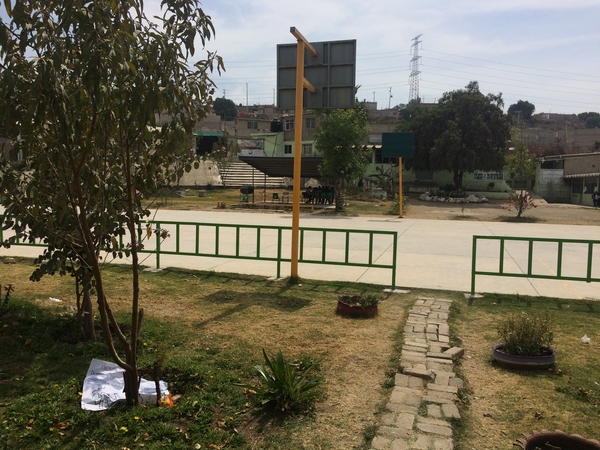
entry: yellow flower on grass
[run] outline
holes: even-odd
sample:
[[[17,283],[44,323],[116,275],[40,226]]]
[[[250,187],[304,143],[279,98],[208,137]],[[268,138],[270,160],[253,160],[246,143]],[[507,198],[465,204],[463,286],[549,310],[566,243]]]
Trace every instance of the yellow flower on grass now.
[[[81,396],[82,396],[82,392],[78,392],[78,395]]]
[[[138,416],[134,416],[134,420],[139,420],[139,417]]]
[[[120,430],[124,432],[128,431],[127,430],[127,427],[123,426],[119,428],[121,429]]]
[[[53,432],[54,431],[54,427],[51,427],[50,426],[49,431]]]
[[[4,324],[3,327],[3,328],[7,328],[9,325],[8,324]]]

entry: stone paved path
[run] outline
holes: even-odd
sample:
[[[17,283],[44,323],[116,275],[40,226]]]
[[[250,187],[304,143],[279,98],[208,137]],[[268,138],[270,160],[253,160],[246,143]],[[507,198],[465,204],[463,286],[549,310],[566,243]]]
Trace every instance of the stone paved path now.
[[[372,443],[372,449],[383,450],[403,450],[407,449],[434,450],[453,450],[453,445],[451,419],[461,419],[457,405],[457,391],[463,387],[463,381],[453,373],[453,357],[461,357],[465,351],[461,348],[449,347],[449,327],[447,321],[452,300],[419,297],[409,312],[404,330],[404,341],[402,349],[400,364],[401,373],[396,374],[395,385],[386,407],[386,412],[382,415],[379,429]]]

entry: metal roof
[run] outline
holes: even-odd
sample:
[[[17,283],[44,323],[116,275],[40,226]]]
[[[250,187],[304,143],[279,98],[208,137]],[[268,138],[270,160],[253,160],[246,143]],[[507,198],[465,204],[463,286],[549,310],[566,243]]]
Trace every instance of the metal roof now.
[[[585,173],[575,174],[563,175],[563,178],[586,178],[590,177],[591,178],[600,176],[600,172],[597,172],[593,173]]]
[[[276,177],[293,177],[294,157],[279,157],[257,156],[240,156],[239,160],[244,162],[250,165],[269,176]],[[320,157],[301,157],[301,178],[321,178],[318,168],[324,158]]]

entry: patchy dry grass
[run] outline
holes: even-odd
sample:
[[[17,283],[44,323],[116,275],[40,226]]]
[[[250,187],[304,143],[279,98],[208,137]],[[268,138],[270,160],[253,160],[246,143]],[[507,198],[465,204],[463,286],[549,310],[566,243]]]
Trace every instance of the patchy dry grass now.
[[[600,308],[596,307],[591,310],[584,301],[556,301],[552,299],[486,295],[483,299],[476,299],[473,306],[466,306],[466,302],[460,301],[460,313],[454,315],[454,330],[461,338],[466,351],[460,370],[468,383],[470,406],[464,409],[462,433],[457,448],[468,449],[510,449],[512,442],[523,433],[544,429],[552,430],[559,429],[571,434],[580,434],[588,438],[600,439],[597,425],[600,420],[600,378],[597,370],[600,365]],[[550,312],[555,328],[555,337],[553,346],[557,351],[557,365],[547,371],[526,371],[510,370],[496,366],[491,357],[492,345],[499,342],[496,330],[499,321],[509,312]],[[591,339],[591,344],[585,345],[579,339],[586,333]]]
[[[0,284],[13,283],[16,288],[7,310],[0,312],[0,420],[3,424],[0,439],[9,448],[139,448],[208,448],[271,449],[368,449],[365,439],[373,436],[397,366],[401,332],[408,309],[418,295],[446,297],[456,300],[451,319],[453,344],[463,343],[467,354],[456,370],[468,383],[461,395],[463,422],[455,424],[456,449],[508,449],[520,433],[543,429],[558,429],[592,438],[600,438],[596,425],[600,419],[600,380],[596,372],[600,364],[600,307],[579,301],[489,295],[470,306],[458,293],[415,290],[410,294],[389,296],[379,305],[380,313],[375,319],[349,319],[334,314],[337,295],[380,292],[380,286],[302,280],[298,285],[251,276],[177,270],[142,274],[142,303],[147,313],[142,334],[141,366],[151,365],[157,348],[168,355],[163,378],[179,396],[173,409],[143,408],[96,413],[80,411],[78,394],[91,358],[109,359],[103,344],[80,342],[78,324],[62,309],[46,301],[49,296],[61,298],[66,304],[74,305],[72,278],[48,277],[35,284],[27,280],[32,268],[31,260],[0,258]],[[279,348],[289,360],[305,357],[319,362],[326,395],[310,416],[275,417],[252,410],[241,389],[233,386],[233,382],[257,383],[253,365],[263,363],[261,348],[273,357]],[[497,342],[496,325],[509,311],[550,311],[556,326],[554,346],[558,353],[558,363],[552,370],[539,372],[510,371],[496,366],[491,360],[491,346]],[[122,266],[110,266],[105,273],[109,296],[121,320],[126,321],[129,298],[129,270]],[[580,339],[586,333],[592,342],[584,346]]]
[[[380,313],[376,318],[353,320],[335,314],[337,295],[381,292],[381,286],[303,281],[297,285],[250,276],[179,270],[165,270],[157,273],[144,272],[141,295],[146,317],[141,337],[145,350],[161,348],[168,353],[164,380],[171,383],[175,394],[182,394],[175,408],[167,413],[135,412],[145,422],[136,424],[136,436],[148,448],[160,448],[166,441],[159,425],[167,422],[186,430],[187,437],[165,435],[175,443],[172,448],[189,448],[183,444],[200,443],[202,448],[227,442],[226,448],[287,449],[310,448],[347,449],[362,446],[364,432],[376,424],[378,407],[389,395],[388,379],[397,364],[397,334],[415,297],[392,295],[379,304]],[[76,324],[64,316],[64,310],[48,304],[49,296],[61,298],[66,304],[74,305],[72,278],[49,277],[36,284],[26,280],[32,269],[30,260],[8,265],[4,259],[0,282],[16,285],[12,303],[21,306],[0,316],[0,348],[5,361],[15,352],[24,356],[3,365],[0,383],[4,408],[0,408],[0,420],[9,423],[8,440],[21,448],[42,448],[52,438],[62,442],[61,448],[76,448],[84,442],[98,441],[116,448],[130,446],[124,436],[110,431],[110,423],[131,422],[132,413],[118,412],[109,420],[106,415],[78,411],[78,393],[91,357],[109,359],[100,344],[53,343],[54,337],[65,324],[72,336],[77,336]],[[284,420],[256,414],[246,406],[241,389],[231,385],[235,381],[256,383],[253,365],[263,363],[262,347],[273,357],[279,348],[290,361],[305,356],[319,361],[327,398],[317,404],[313,417],[294,417]],[[39,395],[38,387],[56,383],[69,387],[55,401],[64,411],[59,422],[84,423],[84,428],[74,427],[44,437],[41,429],[26,430],[23,425],[30,419],[51,429],[56,410],[38,405],[35,412],[29,410],[31,402],[22,403],[25,397]],[[129,293],[128,268],[112,265],[105,272],[109,298],[122,320],[126,321]],[[193,402],[203,407],[204,422],[213,432],[208,434],[187,416]],[[54,318],[29,317],[37,314],[27,304],[49,311]],[[189,373],[200,373],[205,384],[186,383]],[[151,364],[153,355],[143,353],[142,364]],[[222,427],[222,417],[231,417],[231,426]],[[38,333],[42,328],[50,331],[50,336]],[[89,430],[92,422],[97,431]]]

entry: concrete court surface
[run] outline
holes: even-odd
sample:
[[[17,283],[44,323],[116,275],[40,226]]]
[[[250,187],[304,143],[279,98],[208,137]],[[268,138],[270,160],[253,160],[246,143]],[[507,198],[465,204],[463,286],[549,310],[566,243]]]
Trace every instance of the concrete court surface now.
[[[391,216],[367,217],[323,216],[301,214],[300,227],[335,228],[365,230],[385,230],[398,232],[396,288],[424,288],[470,292],[472,240],[473,235],[536,237],[571,239],[600,239],[600,226],[583,226],[567,225],[410,219]],[[600,299],[600,286],[596,283],[504,277],[476,276],[476,293],[489,292],[580,299],[591,298]],[[233,224],[291,226],[291,213],[256,213],[244,212],[159,210],[154,220]],[[252,274],[274,277],[276,273],[276,262],[197,257],[161,255],[161,267],[184,267],[192,269]],[[299,277],[312,279],[366,282],[391,287],[391,270],[371,269],[333,265],[305,264],[299,264]],[[564,245],[563,274],[580,276],[586,273],[587,247],[582,245]],[[533,273],[552,274],[556,271],[556,244],[535,244]],[[519,273],[526,272],[527,243],[507,243],[505,250],[505,269]],[[478,243],[477,268],[495,270],[498,266],[498,243],[489,241]],[[0,248],[0,255],[35,256],[40,253],[40,248],[14,247],[10,249]],[[384,240],[374,246],[381,261],[391,262],[391,243]],[[341,251],[344,245],[342,236],[333,235],[327,239],[327,251]],[[593,277],[600,277],[600,246],[595,246]],[[282,263],[281,277],[290,276],[290,263]],[[144,264],[151,267],[155,264],[155,256],[148,256]],[[182,246],[193,246],[193,237],[183,240]],[[367,247],[360,242],[353,246],[359,253]],[[284,240],[284,250],[290,246],[287,236]],[[290,257],[288,249],[283,255]],[[221,239],[225,246],[227,239]]]

